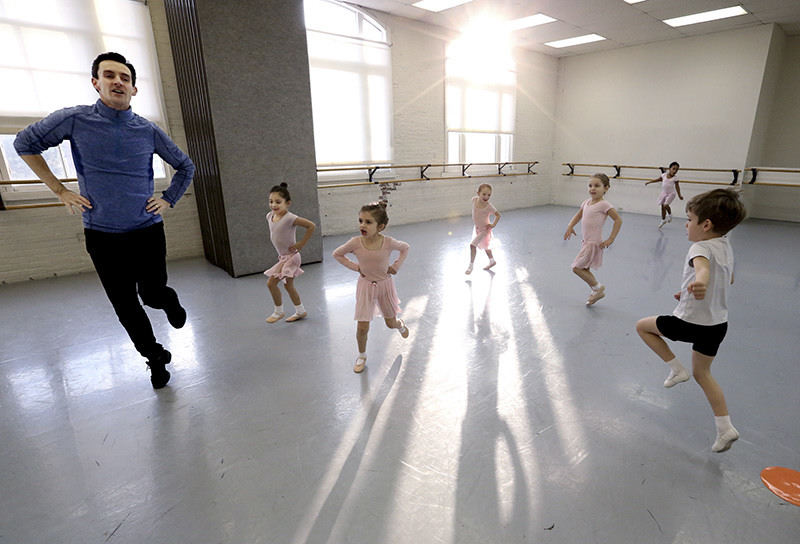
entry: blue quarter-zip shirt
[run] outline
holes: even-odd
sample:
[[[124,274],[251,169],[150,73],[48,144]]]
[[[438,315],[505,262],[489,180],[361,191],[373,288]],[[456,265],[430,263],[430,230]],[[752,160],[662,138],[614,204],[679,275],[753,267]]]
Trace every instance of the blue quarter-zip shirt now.
[[[153,196],[154,188],[152,157],[155,152],[176,170],[169,187],[162,193],[162,198],[173,206],[183,194],[191,181],[194,171],[194,164],[158,126],[128,109],[123,111],[112,109],[99,100],[93,105],[84,105],[59,110],[22,130],[15,139],[14,146],[19,155],[39,154],[65,140],[70,141],[79,187],[79,192],[91,202],[92,208],[83,212],[83,223],[86,228],[107,232],[127,232],[150,226],[162,221],[161,216],[146,211],[147,200]]]

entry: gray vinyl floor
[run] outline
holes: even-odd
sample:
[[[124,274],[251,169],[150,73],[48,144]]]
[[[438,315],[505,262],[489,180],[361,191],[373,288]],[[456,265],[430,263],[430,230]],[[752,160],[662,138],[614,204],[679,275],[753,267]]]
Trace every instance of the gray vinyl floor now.
[[[728,453],[712,454],[713,417],[700,388],[692,380],[667,391],[661,384],[668,370],[637,337],[633,325],[642,316],[671,313],[688,244],[680,219],[657,231],[655,216],[625,214],[622,232],[598,273],[608,296],[590,309],[583,304],[589,290],[569,269],[580,242],[561,240],[574,208],[549,206],[503,213],[496,235],[494,274],[482,271],[485,255],[479,254],[475,273],[466,278],[470,218],[392,227],[386,233],[410,243],[412,250],[396,281],[411,335],[406,341],[376,319],[370,332],[367,371],[358,376],[351,371],[355,356],[354,275],[331,258],[308,266],[296,283],[311,316],[297,323],[264,323],[272,308],[263,275],[234,279],[201,259],[170,263],[170,280],[190,313],[184,329],[171,330],[163,313],[148,309],[158,337],[174,353],[170,386],[153,392],[145,366],[116,320],[94,274],[0,286],[0,543],[460,543],[800,543],[800,509],[776,497],[759,481],[762,468],[773,465],[800,469],[800,340],[797,335],[800,300],[800,224],[749,220],[731,234],[737,259],[736,280],[730,299],[730,329],[711,370],[722,386],[741,438]],[[350,236],[325,238],[326,255]],[[676,354],[689,363],[689,346],[676,345]]]

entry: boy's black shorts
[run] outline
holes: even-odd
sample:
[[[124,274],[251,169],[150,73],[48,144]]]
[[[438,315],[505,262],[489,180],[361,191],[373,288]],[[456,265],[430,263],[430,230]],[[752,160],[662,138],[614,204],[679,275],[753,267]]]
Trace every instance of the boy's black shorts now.
[[[674,341],[691,342],[693,350],[710,357],[716,356],[718,349],[726,334],[728,326],[727,322],[709,326],[699,325],[687,322],[673,315],[661,315],[656,318],[656,325],[660,333],[665,337]]]

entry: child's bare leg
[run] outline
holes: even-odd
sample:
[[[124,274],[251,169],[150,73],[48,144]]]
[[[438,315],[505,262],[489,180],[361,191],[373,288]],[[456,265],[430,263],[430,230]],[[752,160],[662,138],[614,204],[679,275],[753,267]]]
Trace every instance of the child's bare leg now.
[[[573,272],[589,285],[591,287],[595,287],[598,283],[596,278],[591,271],[587,268],[572,268]]]
[[[285,315],[282,303],[282,296],[278,286],[280,281],[277,277],[271,276],[268,280],[268,287],[272,296],[275,307],[273,312],[270,316],[266,318],[267,323],[273,323],[281,319]]]
[[[666,206],[662,204],[661,207],[661,216],[662,220],[666,219],[667,211],[667,206]]]
[[[280,280],[276,277],[269,277],[268,282],[268,288],[270,292],[275,306],[282,306],[282,295],[278,287],[279,282]]]
[[[693,374],[695,379],[703,390],[715,416],[716,438],[712,448],[713,452],[723,452],[729,449],[733,443],[739,438],[739,433],[732,424],[722,389],[710,373],[710,367],[714,357],[702,354],[693,350],[692,354]]]
[[[397,329],[400,333],[403,338],[407,338],[409,334],[408,328],[404,324],[403,320],[393,317],[389,318],[385,318],[385,322],[387,327],[391,329]]]
[[[714,358],[692,350],[692,358],[693,376],[704,392],[715,416],[724,416],[728,415],[728,411],[724,395],[722,389],[710,373],[710,366]]]
[[[356,359],[353,369],[354,372],[359,373],[363,371],[366,365],[366,351],[367,339],[370,323],[367,321],[358,321],[357,324],[356,336],[359,354]]]
[[[660,332],[657,327],[657,316],[652,316],[638,320],[636,327],[637,333],[648,346],[655,353],[666,363],[670,366],[670,373],[664,383],[665,387],[669,388],[679,383],[686,382],[689,378],[689,373],[676,357],[662,337]]]
[[[638,321],[636,325],[636,331],[642,339],[648,346],[653,351],[665,362],[670,361],[676,357],[662,337],[656,325],[656,315],[651,317],[643,318]]]
[[[485,267],[484,266],[484,270],[488,270],[492,268],[492,267],[496,265],[496,261],[494,260],[492,251],[488,249],[484,251],[486,251],[487,256],[490,260],[489,264]]]
[[[665,217],[664,214],[665,211],[666,215],[671,215],[671,208],[669,205],[665,205],[663,208],[662,213],[662,217]]]
[[[305,318],[307,313],[302,303],[299,295],[294,286],[294,278],[286,278],[286,283],[285,288],[295,306],[295,313],[286,320],[288,322],[293,322]]]
[[[358,321],[356,335],[357,343],[359,354],[365,354],[366,352],[368,333],[370,325],[370,322],[366,321]]]
[[[472,271],[476,254],[477,249],[475,245],[470,244],[470,262],[465,272],[465,274],[470,274]]]

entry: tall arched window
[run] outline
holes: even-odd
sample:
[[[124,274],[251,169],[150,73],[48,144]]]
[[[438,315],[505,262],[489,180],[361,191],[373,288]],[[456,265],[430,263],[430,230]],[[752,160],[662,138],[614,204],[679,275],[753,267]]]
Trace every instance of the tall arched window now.
[[[321,165],[344,164],[365,164],[391,161],[391,62],[387,30],[372,17],[353,7],[330,0],[304,0],[308,44],[314,131],[317,163]]]

